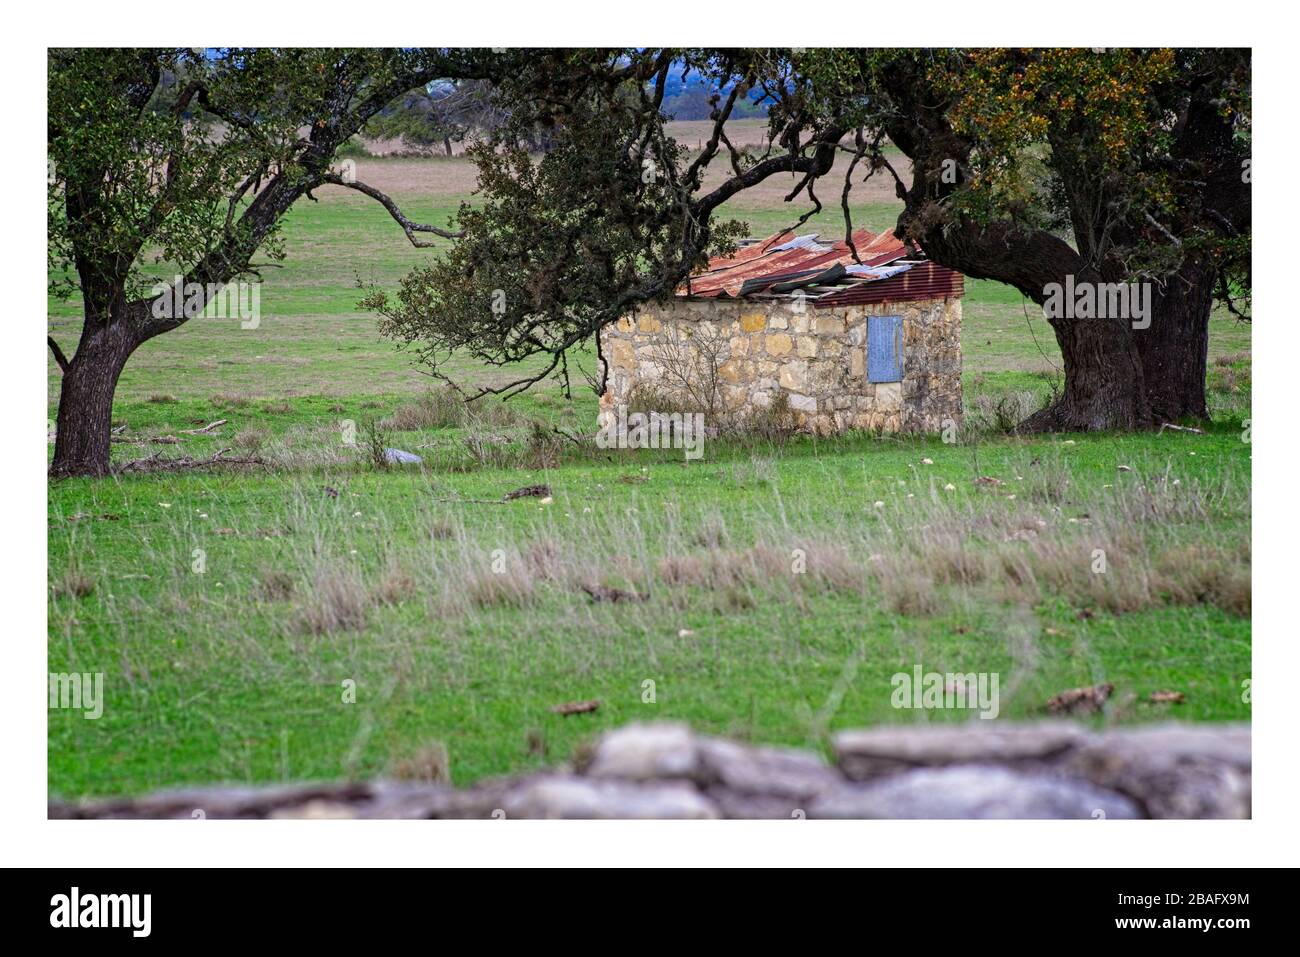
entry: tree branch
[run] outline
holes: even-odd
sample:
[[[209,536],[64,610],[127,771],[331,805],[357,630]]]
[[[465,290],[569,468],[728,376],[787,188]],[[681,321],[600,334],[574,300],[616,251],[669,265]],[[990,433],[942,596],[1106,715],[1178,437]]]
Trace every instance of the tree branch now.
[[[47,336],[48,344],[62,373],[67,374],[70,364],[57,342],[51,336]]]
[[[414,222],[404,215],[395,202],[384,193],[363,183],[345,180],[340,174],[328,173],[321,178],[325,182],[356,190],[381,203],[403,230],[412,245],[418,248],[432,247],[436,243],[420,241],[416,238],[415,232],[428,233],[447,239],[463,238],[464,232],[444,230],[434,226]]]

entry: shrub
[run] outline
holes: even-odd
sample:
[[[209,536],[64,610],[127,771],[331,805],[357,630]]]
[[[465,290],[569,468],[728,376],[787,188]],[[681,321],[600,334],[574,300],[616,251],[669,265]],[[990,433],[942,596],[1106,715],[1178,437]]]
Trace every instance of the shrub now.
[[[386,455],[387,437],[380,425],[373,419],[366,419],[362,425],[362,439],[361,448],[368,464],[377,471],[383,471],[388,469],[390,465]]]

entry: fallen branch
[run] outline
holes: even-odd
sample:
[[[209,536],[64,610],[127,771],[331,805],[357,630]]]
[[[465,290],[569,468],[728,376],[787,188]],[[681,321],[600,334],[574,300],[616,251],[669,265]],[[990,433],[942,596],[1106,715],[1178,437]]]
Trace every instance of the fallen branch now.
[[[182,434],[197,435],[206,434],[219,427],[227,423],[228,419],[221,419],[201,428],[188,430],[181,430]]]
[[[504,504],[521,499],[530,497],[547,498],[551,496],[550,486],[542,484],[522,487],[506,494],[500,499],[492,500],[457,498],[439,498],[434,500],[438,502],[486,504]]]
[[[129,461],[114,470],[120,473],[128,473],[183,470],[210,467],[216,465],[249,466],[270,466],[266,461],[256,456],[223,458],[232,449],[226,448],[218,451],[207,459],[196,459],[188,456],[184,457],[165,459],[159,457],[161,452],[147,458]]]
[[[553,713],[566,717],[570,715],[593,712],[599,708],[600,704],[600,700],[583,701],[566,703],[553,706],[549,710]]]
[[[1158,434],[1162,433],[1166,429],[1197,434],[1206,434],[1203,430],[1198,428],[1181,426],[1170,423],[1163,423],[1159,429]]]

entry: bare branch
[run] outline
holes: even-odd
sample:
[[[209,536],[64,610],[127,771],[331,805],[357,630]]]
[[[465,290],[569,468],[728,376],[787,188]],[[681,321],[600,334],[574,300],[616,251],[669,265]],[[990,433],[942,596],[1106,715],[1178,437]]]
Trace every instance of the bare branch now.
[[[57,342],[51,336],[47,336],[48,344],[62,373],[67,374],[70,364]]]
[[[428,233],[447,239],[463,238],[463,231],[449,231],[431,225],[414,222],[404,215],[395,202],[384,193],[363,183],[345,180],[340,174],[327,173],[322,176],[322,181],[356,190],[381,203],[403,230],[414,247],[421,248],[432,247],[436,243],[420,241],[416,238],[415,233]]]
[[[851,176],[856,166],[860,161],[869,147],[863,135],[863,130],[860,125],[855,132],[855,150],[852,158],[846,170],[841,198],[841,204],[845,225],[845,241],[851,252],[855,262],[861,263],[861,259],[852,238],[852,218],[849,202],[849,197],[852,186]],[[877,135],[876,144],[880,141]],[[869,171],[868,178],[872,175]]]

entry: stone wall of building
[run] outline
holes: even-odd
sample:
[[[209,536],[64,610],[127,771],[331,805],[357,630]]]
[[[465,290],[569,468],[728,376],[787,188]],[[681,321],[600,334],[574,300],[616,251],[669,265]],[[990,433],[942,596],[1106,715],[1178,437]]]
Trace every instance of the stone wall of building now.
[[[824,434],[856,428],[880,431],[942,431],[947,421],[961,422],[961,299],[951,299],[819,309],[797,301],[681,300],[646,306],[602,332],[602,351],[609,364],[608,387],[601,400],[602,413],[628,403],[639,387],[649,387],[688,400],[681,387],[683,370],[692,376],[697,389],[715,367],[720,409],[739,418],[767,408],[784,392],[799,428]],[[867,320],[870,315],[902,315],[904,349],[902,382],[872,384],[867,381]]]

